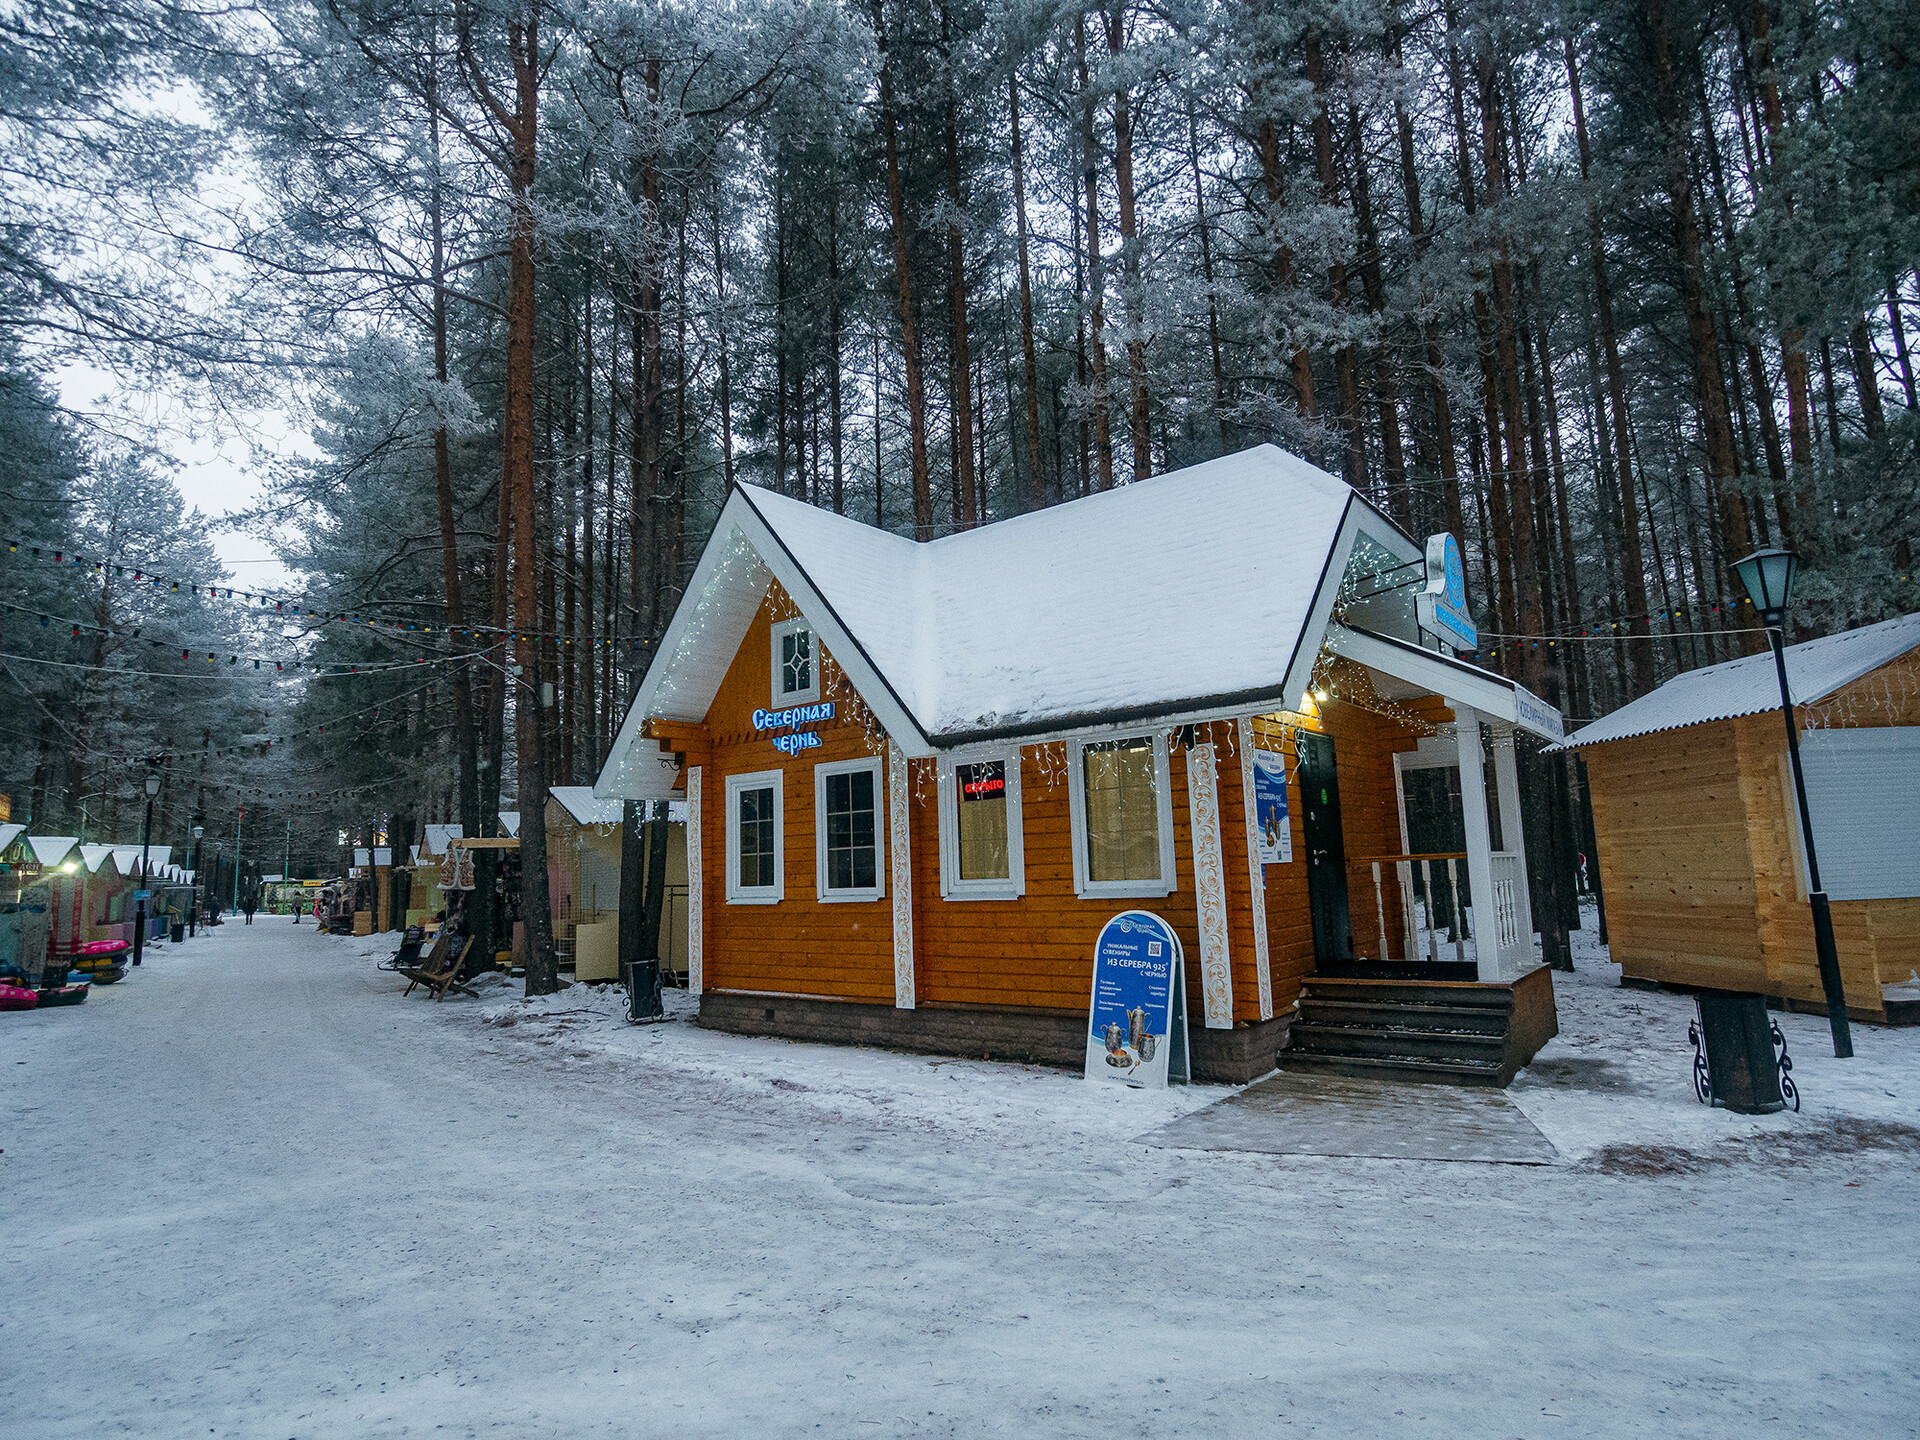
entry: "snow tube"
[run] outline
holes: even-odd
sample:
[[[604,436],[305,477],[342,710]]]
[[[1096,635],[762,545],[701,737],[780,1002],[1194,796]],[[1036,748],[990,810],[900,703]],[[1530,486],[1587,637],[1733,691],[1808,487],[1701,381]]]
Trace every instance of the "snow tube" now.
[[[26,1010],[35,1008],[38,1003],[38,997],[34,991],[12,985],[0,985],[0,1011],[11,1010]]]
[[[38,1007],[43,1008],[51,1006],[64,1006],[81,1004],[86,1000],[89,989],[88,983],[83,982],[41,990],[38,994]]]
[[[110,939],[85,943],[76,948],[75,954],[88,956],[101,955],[115,955],[126,951],[129,947],[128,941],[117,939]]]
[[[127,966],[118,963],[88,972],[91,983],[106,985],[116,983],[123,979],[127,972]]]

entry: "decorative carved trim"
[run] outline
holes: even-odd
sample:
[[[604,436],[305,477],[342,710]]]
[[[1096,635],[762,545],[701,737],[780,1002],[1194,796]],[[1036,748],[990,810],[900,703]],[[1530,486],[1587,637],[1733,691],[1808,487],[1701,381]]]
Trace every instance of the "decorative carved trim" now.
[[[697,997],[703,991],[703,933],[704,899],[702,843],[702,783],[703,767],[695,765],[686,769],[687,816],[686,836],[688,871],[688,981],[690,994]]]
[[[1205,1024],[1210,1029],[1231,1029],[1233,1024],[1227,910],[1218,809],[1217,770],[1213,745],[1195,745],[1186,752],[1190,821],[1201,954],[1200,964]]]
[[[1240,758],[1242,807],[1245,825],[1250,877],[1250,905],[1253,933],[1259,1012],[1262,1021],[1273,1017],[1273,1000],[1270,967],[1270,951],[1266,912],[1265,867],[1261,860],[1253,752],[1255,744],[1250,717],[1241,717],[1236,723]]]
[[[909,823],[911,802],[906,755],[898,744],[888,742],[889,862],[891,871],[893,943],[895,976],[895,1009],[912,1010],[916,1006],[912,919],[912,872]]]

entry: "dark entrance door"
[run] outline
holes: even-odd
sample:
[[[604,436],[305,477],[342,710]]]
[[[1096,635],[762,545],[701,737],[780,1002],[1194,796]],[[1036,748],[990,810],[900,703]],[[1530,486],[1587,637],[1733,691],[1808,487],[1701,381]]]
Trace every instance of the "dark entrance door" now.
[[[1353,954],[1344,845],[1334,746],[1330,736],[1296,729],[1295,734],[1303,812],[1304,843],[1307,852],[1310,912],[1316,960],[1327,962],[1352,961]]]

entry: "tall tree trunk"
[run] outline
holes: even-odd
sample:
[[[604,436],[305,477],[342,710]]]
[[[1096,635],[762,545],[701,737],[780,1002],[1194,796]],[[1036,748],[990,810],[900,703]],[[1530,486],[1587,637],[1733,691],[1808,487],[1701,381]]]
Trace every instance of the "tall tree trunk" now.
[[[940,11],[945,70],[943,118],[949,223],[948,233],[950,336],[950,368],[949,393],[953,427],[955,510],[953,518],[956,528],[972,528],[979,523],[980,511],[974,462],[971,393],[971,365],[958,137],[957,103],[952,66],[949,8],[943,3]]]
[[[445,387],[449,380],[447,261],[444,228],[444,190],[440,156],[439,111],[433,95],[437,80],[437,63],[430,68],[427,81],[431,178],[429,193],[429,220],[434,368],[437,385]],[[466,627],[457,542],[449,436],[445,424],[436,425],[432,438],[443,587],[446,599],[446,625],[456,649],[474,649]],[[480,806],[478,771],[479,750],[470,664],[464,661],[454,666],[451,678],[460,822],[466,835],[479,834]]]
[[[1630,417],[1598,207],[1588,203],[1588,252],[1594,279],[1594,308],[1603,352],[1619,497],[1615,518],[1619,526],[1622,578],[1629,636],[1630,699],[1648,693],[1654,686],[1654,659],[1641,538],[1635,500]],[[1565,52],[1583,181],[1590,183],[1591,152],[1573,43],[1567,40]]]
[[[1010,131],[1019,278],[1021,327],[1025,385],[1026,435],[1029,466],[1030,509],[1037,510],[1046,506],[1042,473],[1037,360],[1034,333],[1021,121],[1020,117],[1018,65],[1009,74]]]
[[[1878,363],[1866,320],[1859,318],[1848,335],[1862,417],[1869,443],[1876,446],[1884,444],[1886,437],[1884,411],[1878,387]]]
[[[925,399],[916,329],[903,183],[900,165],[891,55],[884,26],[883,0],[873,0],[874,32],[881,57],[880,88],[881,125],[885,149],[889,213],[899,295],[911,452],[915,539],[925,541],[933,539],[933,515],[926,441]]]
[[[1106,348],[1104,337],[1104,262],[1102,257],[1098,199],[1097,147],[1094,130],[1095,103],[1090,85],[1086,57],[1084,15],[1076,15],[1075,30],[1079,69],[1081,126],[1080,143],[1086,204],[1088,280],[1091,297],[1090,315],[1092,383],[1094,394],[1094,442],[1099,490],[1111,489],[1114,483],[1114,466],[1111,442]]]
[[[1812,431],[1809,363],[1803,330],[1790,324],[1781,330],[1782,372],[1788,399],[1789,419],[1789,453],[1794,469],[1796,506],[1804,512],[1813,504],[1809,468],[1812,461]],[[1758,71],[1753,80],[1760,99],[1770,150],[1775,151],[1786,124],[1773,54],[1768,0],[1752,0],[1753,59]],[[1795,196],[1790,192],[1781,199],[1789,216],[1795,209]]]
[[[1285,202],[1285,182],[1279,128],[1269,116],[1260,123],[1258,146],[1266,204],[1265,219],[1273,234],[1272,272],[1276,302],[1283,303],[1296,284],[1295,259],[1292,248],[1279,239],[1280,216]],[[1309,349],[1303,344],[1293,349],[1290,362],[1290,378],[1294,390],[1297,413],[1305,419],[1314,419],[1319,412]]]
[[[735,469],[731,404],[729,350],[726,316],[726,265],[722,234],[722,196],[717,178],[713,192],[712,223],[712,248],[713,252],[715,339],[717,354],[717,401],[721,431],[724,478],[727,495],[731,495],[735,482]]]
[[[1422,328],[1434,429],[1435,458],[1442,482],[1442,507],[1446,529],[1460,539],[1465,532],[1449,394],[1445,382],[1444,360],[1438,320],[1430,317],[1423,322]],[[1416,259],[1423,256],[1430,246],[1433,234],[1424,217],[1411,119],[1404,100],[1396,89],[1395,107],[1402,180]],[[1392,57],[1396,70],[1404,70],[1397,25],[1392,39]]]
[[[845,514],[845,491],[843,445],[842,340],[843,306],[838,233],[839,188],[836,183],[830,198],[828,231],[829,345],[828,375],[830,388],[830,427],[832,504],[836,514]],[[684,413],[684,384],[682,390],[682,408]]]
[[[1340,426],[1343,437],[1343,478],[1357,493],[1366,494],[1368,489],[1364,440],[1360,425],[1357,368],[1354,346],[1344,343],[1335,352],[1336,379]],[[1332,134],[1323,57],[1318,31],[1309,28],[1305,40],[1306,70],[1315,95],[1312,128],[1316,167],[1324,204],[1331,210],[1340,208],[1339,188],[1334,164]],[[1347,282],[1345,261],[1336,255],[1328,268],[1329,296],[1337,321],[1345,306]]]
[[[544,817],[547,790],[538,687],[537,641],[523,630],[539,612],[540,550],[536,517],[533,398],[537,301],[532,193],[536,172],[541,66],[537,11],[510,15],[506,35],[514,77],[512,101],[491,99],[496,120],[509,139],[510,214],[507,335],[501,484],[512,531],[514,608],[517,634],[515,656],[520,670],[514,687],[521,833],[521,906],[525,930],[526,994],[552,994],[559,988],[547,875]],[[471,73],[479,74],[470,49],[464,58]],[[508,577],[503,574],[498,582],[504,595]]]
[[[1133,128],[1127,88],[1122,86],[1115,89],[1112,106],[1115,141],[1114,161],[1128,330],[1127,348],[1131,383],[1130,430],[1132,441],[1134,480],[1146,479],[1152,472],[1149,394],[1147,377],[1145,327],[1136,193],[1133,170]],[[1125,0],[1113,0],[1103,15],[1110,56],[1119,57],[1125,49]]]
[[[1746,552],[1748,529],[1744,500],[1738,489],[1738,470],[1730,415],[1720,365],[1714,321],[1709,300],[1686,147],[1688,138],[1669,41],[1664,0],[1642,0],[1647,56],[1653,75],[1663,137],[1665,184],[1679,263],[1710,489],[1720,517],[1720,540],[1725,560],[1731,561]],[[1742,634],[1749,653],[1756,648],[1754,635]]]
[[[1202,275],[1207,288],[1209,344],[1214,384],[1213,406],[1217,422],[1220,454],[1231,450],[1228,414],[1229,403],[1224,364],[1211,239],[1199,158],[1200,151],[1196,109],[1190,91],[1187,96],[1188,159],[1194,187],[1195,220],[1202,263]]]
[[[1403,448],[1393,350],[1384,333],[1374,351],[1374,393],[1379,419],[1382,463],[1388,507],[1394,518],[1411,531],[1414,522]],[[1376,325],[1384,326],[1385,293],[1379,236],[1372,208],[1363,126],[1358,106],[1348,105],[1348,147],[1351,153],[1353,201],[1360,245],[1359,261],[1367,303]]]

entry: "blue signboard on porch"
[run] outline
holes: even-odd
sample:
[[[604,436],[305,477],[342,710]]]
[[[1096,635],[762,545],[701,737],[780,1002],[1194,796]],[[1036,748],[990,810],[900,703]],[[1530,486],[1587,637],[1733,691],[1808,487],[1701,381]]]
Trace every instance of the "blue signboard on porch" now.
[[[1416,619],[1421,629],[1460,650],[1475,651],[1478,647],[1477,627],[1468,607],[1463,560],[1457,540],[1448,532],[1429,537],[1425,552],[1426,585],[1416,597]]]
[[[1176,934],[1162,917],[1134,909],[1115,916],[1103,926],[1096,941],[1086,1067],[1087,1079],[1116,1081],[1137,1088],[1189,1082],[1183,950]]]

